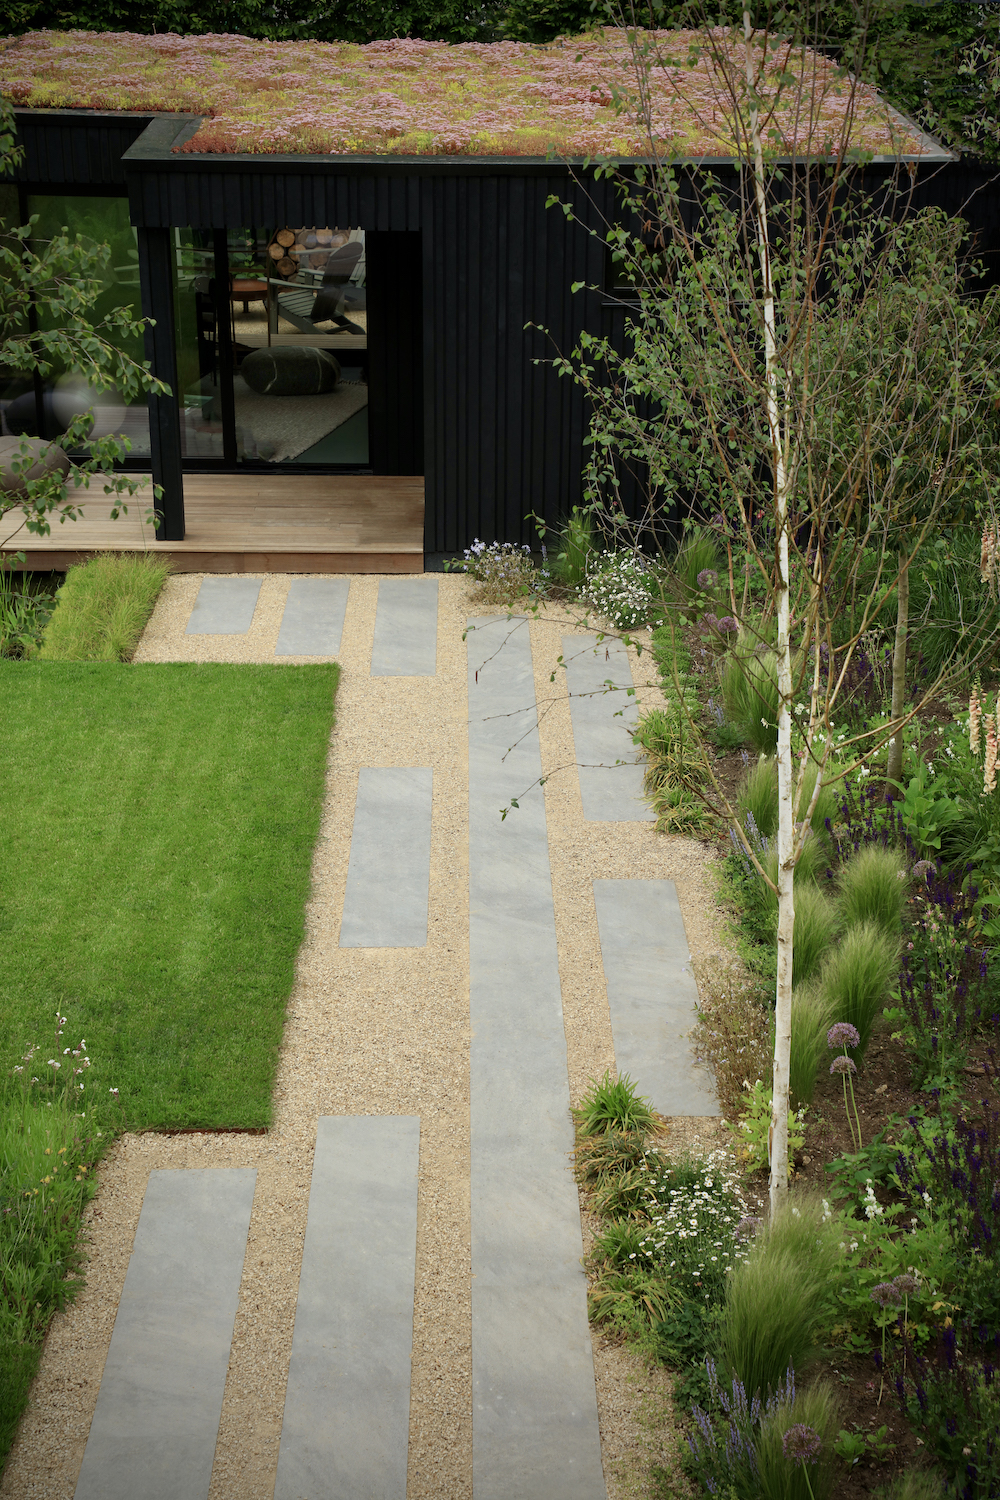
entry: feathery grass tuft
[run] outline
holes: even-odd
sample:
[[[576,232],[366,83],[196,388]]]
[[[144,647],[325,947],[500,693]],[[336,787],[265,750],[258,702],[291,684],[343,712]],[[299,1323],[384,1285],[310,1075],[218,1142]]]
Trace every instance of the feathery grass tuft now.
[[[126,661],[131,658],[171,567],[167,560],[139,554],[103,554],[83,564],[70,568],[56,599],[55,609],[43,637],[38,659],[50,661]]]
[[[893,938],[899,936],[908,890],[905,860],[896,850],[869,845],[852,855],[839,874],[837,904],[845,926],[863,922],[874,922]]]
[[[786,1203],[755,1241],[748,1259],[734,1268],[728,1280],[720,1347],[728,1371],[742,1382],[749,1396],[770,1394],[784,1379],[790,1365],[798,1372],[813,1355],[823,1318],[829,1280],[839,1254],[837,1237],[823,1224],[819,1207],[808,1198],[799,1197]]]
[[[796,880],[794,892],[793,968],[793,985],[797,987],[805,982],[817,971],[828,954],[839,925],[837,911],[821,886],[812,881]]]
[[[860,922],[848,928],[840,943],[828,956],[820,972],[819,986],[832,1023],[848,1022],[857,1029],[861,1040],[855,1056],[863,1056],[895,975],[900,943],[873,922]]]
[[[829,1056],[827,1041],[830,1019],[827,1003],[821,991],[814,985],[803,985],[793,991],[791,1018],[790,1086],[792,1107],[798,1109],[811,1103],[820,1069]],[[796,912],[796,930],[795,953],[797,959],[798,947],[798,912]]]
[[[832,1490],[836,1469],[834,1447],[839,1417],[837,1398],[832,1388],[826,1382],[818,1382],[805,1390],[797,1391],[792,1402],[782,1402],[762,1421],[756,1448],[760,1500],[826,1500]],[[790,1428],[798,1425],[811,1428],[821,1440],[822,1446],[815,1462],[807,1463],[807,1476],[802,1463],[793,1461],[784,1453],[783,1438]]]

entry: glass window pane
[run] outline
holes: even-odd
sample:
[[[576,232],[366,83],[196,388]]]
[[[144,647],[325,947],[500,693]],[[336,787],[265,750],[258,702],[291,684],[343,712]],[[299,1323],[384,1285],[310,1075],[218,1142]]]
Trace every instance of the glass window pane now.
[[[33,238],[38,241],[50,240],[65,229],[71,237],[80,234],[88,244],[108,244],[111,256],[100,274],[102,290],[89,316],[96,325],[116,308],[127,308],[134,317],[141,317],[137,237],[129,219],[127,199],[119,197],[74,197],[35,195],[28,197],[28,215],[39,215]],[[80,373],[64,363],[46,377],[44,391],[45,417],[54,434],[64,432],[77,412],[92,411],[94,436],[114,435],[123,437],[129,445],[125,466],[142,468],[148,466],[150,454],[148,406],[145,401],[128,405],[116,389],[92,389]],[[106,334],[110,342],[138,363],[144,360],[142,335],[132,337],[116,332]],[[54,314],[41,302],[37,308],[39,328],[51,327]]]
[[[360,467],[369,463],[367,300],[364,230],[357,228],[283,226],[275,229],[231,231],[229,238],[235,413],[242,459],[268,462]]]

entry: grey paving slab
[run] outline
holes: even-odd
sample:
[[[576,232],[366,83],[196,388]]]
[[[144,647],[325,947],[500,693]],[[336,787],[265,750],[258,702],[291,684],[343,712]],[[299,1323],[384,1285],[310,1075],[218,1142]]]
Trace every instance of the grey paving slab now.
[[[541,772],[528,625],[492,618],[471,621],[468,639],[470,871],[471,1146],[473,1414],[473,1489],[475,1500],[605,1500],[577,1194],[568,1158],[573,1142],[543,792],[532,784]],[[513,796],[521,805],[501,821],[500,810]]]
[[[276,655],[334,656],[339,653],[350,585],[350,578],[295,578],[290,584],[275,651]]]
[[[427,934],[433,775],[431,768],[361,768],[359,775],[344,905],[339,941],[340,947],[425,947]]]
[[[149,1178],[74,1500],[206,1500],[209,1490],[256,1179],[255,1169],[154,1170]]]
[[[432,676],[436,674],[438,583],[436,578],[417,577],[379,580],[373,648],[370,672],[372,676]]]
[[[221,576],[203,578],[185,634],[243,634],[249,631],[262,581],[248,577],[230,577]]]
[[[668,1116],[706,1116],[720,1113],[709,1070],[696,1064],[687,1034],[696,1021],[697,989],[689,965],[689,952],[674,881],[673,880],[595,880],[593,885],[618,1072],[628,1074],[657,1110]]]
[[[655,821],[655,812],[643,799],[644,766],[629,734],[639,718],[635,697],[628,694],[634,683],[626,649],[619,641],[598,642],[596,636],[563,636],[562,647],[567,676],[575,751],[585,821]]]
[[[276,1500],[406,1500],[418,1180],[419,1118],[385,1117],[323,1117],[319,1121],[274,1496]]]

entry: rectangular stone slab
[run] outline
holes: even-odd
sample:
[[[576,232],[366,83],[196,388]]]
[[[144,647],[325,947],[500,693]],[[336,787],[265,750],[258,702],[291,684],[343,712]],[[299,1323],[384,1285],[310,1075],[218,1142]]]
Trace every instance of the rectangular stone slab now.
[[[628,695],[634,684],[627,652],[621,642],[608,639],[598,644],[596,636],[563,636],[562,644],[569,694],[575,752],[585,820],[592,821],[655,821],[655,812],[643,799],[644,766],[629,733],[639,719],[635,697]],[[606,689],[609,681],[615,690]]]
[[[262,581],[251,577],[233,577],[217,576],[203,578],[191,617],[186,627],[185,634],[245,634],[250,628]]]
[[[432,676],[436,674],[438,584],[437,578],[380,579],[379,586],[370,674],[374,676]]]
[[[427,939],[433,776],[431,768],[361,768],[359,778],[339,945],[343,947],[425,947]]]
[[[274,1500],[406,1500],[419,1151],[419,1118],[385,1117],[322,1117],[319,1121],[275,1487]]]
[[[720,1113],[710,1071],[695,1062],[688,1033],[696,1022],[697,988],[689,966],[689,950],[674,882],[669,880],[595,880],[593,885],[618,1071],[629,1075],[642,1095],[650,1098],[654,1108],[668,1116],[708,1116]]]
[[[208,1497],[256,1179],[255,1169],[154,1170],[149,1178],[74,1500],[204,1500]]]
[[[470,875],[471,1143],[473,1419],[473,1492],[476,1500],[605,1500],[584,1273],[578,1195],[568,1160],[573,1141],[543,791],[535,783],[541,770],[527,622],[492,618],[468,622]],[[520,804],[501,821],[500,811],[514,796]]]
[[[275,651],[276,655],[334,656],[339,653],[350,585],[350,578],[295,578],[290,584]]]

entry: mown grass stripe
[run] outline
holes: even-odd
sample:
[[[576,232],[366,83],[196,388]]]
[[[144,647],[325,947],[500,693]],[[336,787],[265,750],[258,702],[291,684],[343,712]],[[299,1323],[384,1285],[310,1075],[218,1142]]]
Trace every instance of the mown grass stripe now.
[[[6,959],[0,979],[0,1055],[11,1058],[34,1039],[45,1045],[57,1008],[70,1017],[73,1033],[85,1036],[93,1062],[88,1089],[118,1088],[129,1127],[215,1126],[258,1127],[270,1124],[272,1086],[297,950],[302,939],[314,841],[318,831],[338,669],[335,665],[286,666],[208,664],[0,663],[0,730],[16,795],[0,829],[0,923],[5,934]]]

